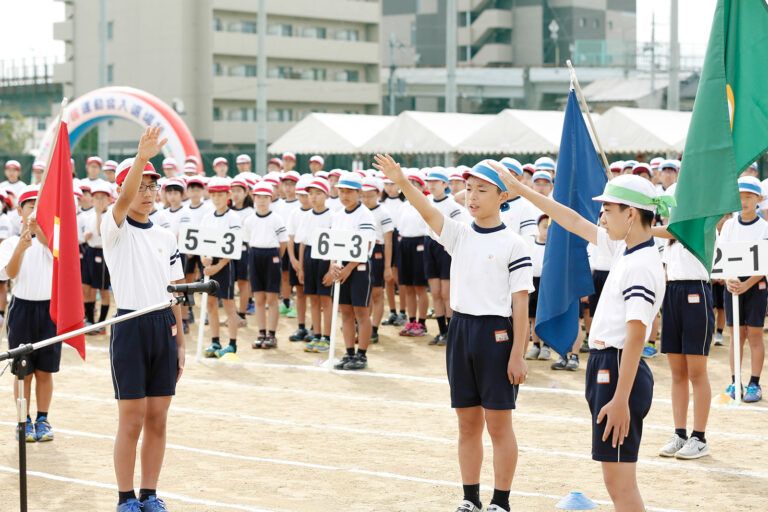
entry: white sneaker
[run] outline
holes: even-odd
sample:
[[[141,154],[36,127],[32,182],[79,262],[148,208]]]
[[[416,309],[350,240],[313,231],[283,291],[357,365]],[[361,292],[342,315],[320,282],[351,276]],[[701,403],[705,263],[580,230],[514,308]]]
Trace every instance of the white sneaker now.
[[[459,506],[456,510],[456,512],[482,512],[482,508],[477,508],[473,502],[467,500],[463,500]]]
[[[717,346],[722,346],[724,345],[724,341],[723,334],[718,332],[715,332],[714,337],[714,345]]]
[[[524,357],[527,360],[535,360],[538,358],[541,348],[535,345],[532,345],[530,349],[527,352]]]
[[[675,453],[675,457],[678,459],[694,459],[709,455],[709,450],[707,442],[702,442],[698,437],[692,436],[685,442],[684,446]]]
[[[491,504],[486,508],[486,512],[511,512],[495,504]]]
[[[686,444],[686,440],[676,434],[668,440],[667,444],[662,447],[659,451],[659,455],[663,457],[674,457],[679,450]]]
[[[549,360],[551,357],[551,352],[550,348],[544,345],[543,345],[538,355],[538,360]]]

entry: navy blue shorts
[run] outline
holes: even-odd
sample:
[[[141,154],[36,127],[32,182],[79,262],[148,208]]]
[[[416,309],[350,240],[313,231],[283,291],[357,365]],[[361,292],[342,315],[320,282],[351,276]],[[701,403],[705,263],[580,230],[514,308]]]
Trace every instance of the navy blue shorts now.
[[[203,272],[203,266],[199,255],[193,255],[185,255],[188,256],[184,265],[184,269],[185,275],[194,275],[198,269],[201,276]]]
[[[110,288],[110,279],[109,272],[103,254],[103,249],[87,246],[85,252],[85,272],[86,276],[83,282],[95,289],[104,290]]]
[[[370,260],[367,262],[358,264],[352,271],[350,275],[345,282],[341,284],[339,292],[339,305],[350,305],[356,307],[368,307],[370,304],[372,285],[372,273]]]
[[[592,416],[592,460],[604,462],[637,462],[643,427],[643,420],[650,410],[653,394],[653,376],[645,361],[640,359],[634,383],[629,397],[630,423],[629,432],[622,445],[612,448],[612,436],[605,441],[601,440],[605,430],[605,419],[598,425],[596,421],[600,410],[613,399],[618,379],[620,360],[623,351],[613,348],[608,348],[601,350],[591,349],[586,370],[586,387],[585,394]]]
[[[140,399],[151,396],[170,396],[175,394],[178,359],[178,351],[176,339],[176,320],[171,307],[127,320],[113,325],[110,338],[110,353],[112,380],[116,400]],[[128,314],[131,310],[118,309],[118,316]]]
[[[429,237],[425,237],[424,265],[424,272],[427,279],[433,279],[450,280],[451,257],[440,243]]]
[[[402,237],[400,244],[400,260],[398,268],[398,281],[401,286],[427,286],[427,282],[424,270],[425,236],[419,237]]]
[[[243,244],[243,247],[240,259],[238,260],[233,260],[234,270],[234,280],[237,281],[245,280],[249,280],[249,267],[248,248],[247,244]]]
[[[251,291],[256,292],[279,293],[281,285],[281,260],[278,248],[250,248],[249,251]]]
[[[713,299],[714,309],[724,309],[724,292],[725,286],[722,284],[712,282],[711,287]]]
[[[289,260],[289,283],[291,287],[298,286],[302,286],[298,279],[296,272]],[[299,259],[299,254],[300,244],[293,243],[293,251],[294,255],[297,260]],[[289,242],[288,246],[288,250],[291,250],[291,243]],[[286,257],[288,254],[286,250]]]
[[[702,281],[685,281],[668,281],[663,302],[663,312],[661,326],[661,353],[696,355],[708,355],[715,323],[712,294],[709,283]]]
[[[528,319],[535,319],[537,310],[538,297],[539,291],[540,281],[540,277],[533,276],[533,283],[535,290],[528,294]]]
[[[739,304],[739,325],[753,327],[764,327],[766,312],[766,307],[768,304],[768,290],[766,286],[766,279],[763,278],[744,293],[738,296]],[[724,292],[724,307],[726,314],[726,325],[733,327],[732,294],[725,289]],[[749,278],[740,278],[743,282]]]
[[[290,270],[291,266],[289,256],[287,252],[287,250],[283,255],[281,259],[281,272],[286,272]]]
[[[383,244],[375,244],[370,262],[372,269],[372,287],[383,287],[385,283],[384,283],[385,257]]]
[[[305,246],[303,263],[304,279],[304,295],[332,296],[332,288],[322,284],[323,277],[328,273],[330,265],[330,261],[326,260],[312,259],[311,254],[312,248],[309,246]]]
[[[518,386],[510,383],[507,372],[508,363],[513,343],[513,324],[511,318],[496,316],[476,316],[464,314],[454,311],[447,334],[446,364],[451,396],[451,407],[458,408],[481,406],[486,409],[497,410],[515,409],[518,390]]]
[[[80,267],[81,273],[81,284],[87,284],[86,280],[87,276],[86,273],[85,260],[85,256],[86,244],[79,244]]]
[[[57,329],[50,316],[50,301],[31,301],[12,297],[6,317],[9,350],[24,344],[37,342],[57,336]],[[61,355],[61,341],[24,356],[27,362],[26,369],[26,376],[38,370],[50,373],[55,373],[59,371]]]
[[[219,288],[215,294],[210,295],[225,300],[230,300],[234,298],[234,273],[234,261],[230,260],[228,264],[224,265],[220,271],[210,277],[211,280],[215,280],[219,284]],[[218,263],[219,259],[214,257],[213,264]]]
[[[392,234],[392,242],[393,246],[392,251],[392,267],[396,268],[400,268],[401,243],[402,237],[399,235],[399,231],[395,228]]]
[[[597,270],[593,270],[593,282],[595,293],[588,298],[589,304],[590,315],[594,317],[599,299],[601,295],[605,282],[610,271]]]

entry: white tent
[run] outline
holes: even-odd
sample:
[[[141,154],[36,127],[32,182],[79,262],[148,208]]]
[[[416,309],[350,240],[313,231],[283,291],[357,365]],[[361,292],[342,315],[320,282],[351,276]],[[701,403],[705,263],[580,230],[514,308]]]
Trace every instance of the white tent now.
[[[458,151],[462,153],[473,153],[477,154],[498,153],[513,154],[554,153],[558,151],[565,112],[557,111],[540,111],[507,109],[498,114],[489,122],[463,140],[459,145]]]
[[[613,107],[604,113],[596,124],[597,132],[606,153],[627,153],[642,152],[661,153],[672,152],[679,153],[683,151],[692,113],[654,109],[643,109],[623,107]]]
[[[373,136],[395,121],[396,118],[389,116],[315,113],[309,115],[284,134],[267,148],[269,153],[277,154],[290,151],[295,153],[352,154],[360,152],[359,147]]]
[[[372,137],[361,147],[361,151],[365,153],[386,152],[404,154],[421,154],[459,152],[459,143],[465,138],[493,120],[495,116],[489,115],[405,111],[398,115],[394,122]]]

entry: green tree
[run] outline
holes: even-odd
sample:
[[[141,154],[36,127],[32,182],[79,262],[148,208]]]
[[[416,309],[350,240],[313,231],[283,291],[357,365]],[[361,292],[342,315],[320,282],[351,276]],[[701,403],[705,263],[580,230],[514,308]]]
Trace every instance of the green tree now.
[[[24,153],[27,145],[33,135],[32,131],[27,129],[24,125],[24,117],[16,111],[0,119],[0,154],[7,154],[18,155]]]

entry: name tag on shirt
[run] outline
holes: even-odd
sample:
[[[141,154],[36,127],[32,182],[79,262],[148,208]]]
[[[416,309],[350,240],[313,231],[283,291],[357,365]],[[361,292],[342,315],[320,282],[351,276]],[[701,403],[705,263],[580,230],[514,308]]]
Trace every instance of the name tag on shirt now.
[[[366,265],[364,264],[360,264],[356,267],[358,271],[365,271],[366,269]]]
[[[761,290],[765,290],[766,288],[766,282],[762,281],[758,283],[758,289]]]
[[[610,384],[610,370],[605,369],[607,370],[598,370],[597,379],[597,384]]]
[[[174,336],[174,338],[177,334],[177,326],[175,325],[173,325],[171,329],[172,336]]]
[[[98,256],[94,257],[94,261],[97,263],[102,263],[103,259],[101,258],[103,257]]]
[[[374,253],[374,259],[383,259],[383,254],[381,253]]]
[[[699,304],[700,302],[700,295],[698,294],[688,294],[688,303],[691,304]]]
[[[280,262],[280,258],[278,256],[274,256],[272,261],[274,262],[272,263],[278,263]]]
[[[509,341],[509,336],[507,331],[505,330],[499,330],[501,331],[496,331],[494,332],[495,340],[497,343]]]
[[[417,252],[423,252],[424,250],[424,245],[422,244],[416,247]]]

